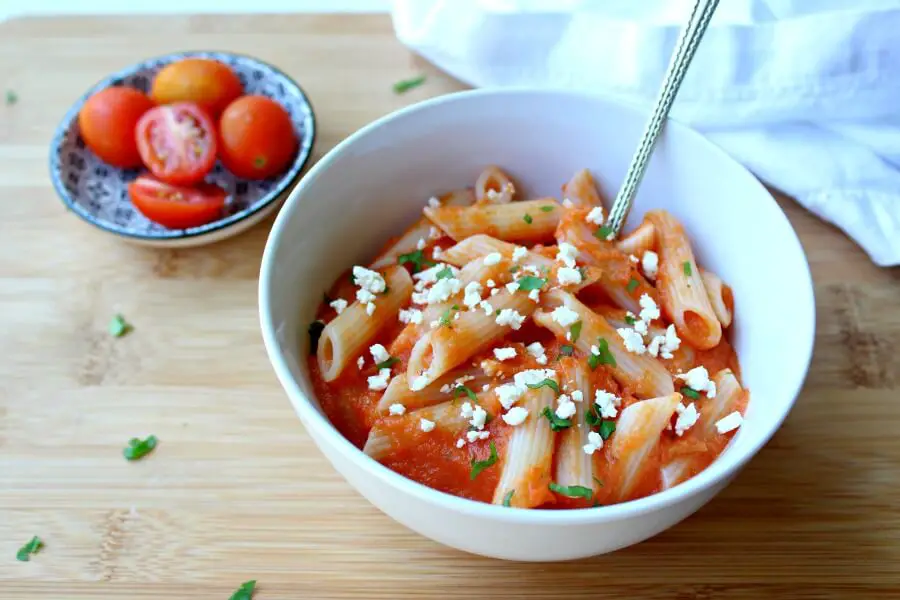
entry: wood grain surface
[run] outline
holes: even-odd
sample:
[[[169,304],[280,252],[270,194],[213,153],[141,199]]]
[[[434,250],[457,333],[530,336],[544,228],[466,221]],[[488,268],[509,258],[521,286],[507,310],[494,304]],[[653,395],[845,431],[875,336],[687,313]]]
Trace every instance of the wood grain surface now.
[[[607,556],[565,564],[525,565],[484,559],[444,548],[395,524],[363,500],[332,470],[296,419],[267,362],[258,328],[256,293],[259,261],[271,220],[237,238],[201,249],[162,251],[132,247],[83,223],[61,207],[47,179],[47,143],[70,102],[105,74],[151,55],[186,49],[222,49],[248,53],[272,62],[299,80],[314,101],[320,132],[315,158],[366,122],[406,104],[463,87],[419,61],[394,40],[387,16],[172,17],[168,18],[76,18],[16,21],[0,24],[0,86],[15,90],[19,103],[0,108],[0,597],[12,600],[227,598],[243,580],[258,579],[258,600],[298,598],[516,598],[717,599],[900,598],[900,271],[876,268],[846,237],[785,199],[780,201],[801,237],[814,273],[819,314],[816,351],[808,383],[784,427],[726,491],[688,520],[648,542]],[[161,441],[155,453],[143,462],[127,463],[120,454],[128,438],[155,433]],[[430,74],[427,84],[401,97],[391,93],[392,82],[421,72]],[[110,339],[105,327],[114,312],[124,313],[136,329],[122,339]],[[37,533],[47,547],[29,563],[15,561],[16,549]]]

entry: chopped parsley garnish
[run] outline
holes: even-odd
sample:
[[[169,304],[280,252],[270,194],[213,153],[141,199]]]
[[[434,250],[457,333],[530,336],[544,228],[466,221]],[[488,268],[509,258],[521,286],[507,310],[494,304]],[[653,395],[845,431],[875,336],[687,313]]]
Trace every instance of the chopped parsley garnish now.
[[[470,479],[473,480],[485,469],[495,464],[499,457],[497,453],[496,446],[492,440],[490,443],[490,454],[488,458],[482,461],[472,460],[471,465],[472,467],[470,475]]]
[[[308,326],[308,332],[310,339],[310,348],[311,352],[315,352],[322,333],[325,327],[325,323],[319,320],[315,320]]]
[[[580,320],[571,325],[570,330],[571,336],[571,340],[573,343],[578,341],[583,327],[583,322]]]
[[[530,214],[526,213],[523,217],[524,222],[530,225],[533,221],[533,219]]]
[[[379,369],[389,368],[395,364],[400,362],[400,359],[394,357],[390,357],[382,362],[375,364],[376,369],[381,370]]]
[[[616,425],[615,421],[609,420],[605,420],[600,423],[598,432],[603,440],[607,440],[614,433],[616,429]]]
[[[7,105],[13,105],[18,101],[18,97],[16,93],[12,90],[7,90],[6,93],[5,100]]]
[[[691,388],[686,386],[683,386],[680,391],[682,395],[696,400],[700,399],[699,393]]]
[[[436,273],[436,279],[438,280],[452,277],[453,273],[449,266],[447,266]]]
[[[453,394],[454,398],[458,397],[463,394],[464,394],[471,400],[477,404],[478,400],[474,391],[470,388],[464,385],[460,385],[453,389]]]
[[[603,420],[599,413],[599,408],[596,404],[592,403],[588,406],[585,415],[585,422],[589,428],[595,427],[601,424]]]
[[[546,279],[533,276],[525,276],[518,280],[519,285],[518,289],[525,291],[539,290],[547,283]]]
[[[692,275],[692,269],[690,261],[685,261],[682,265],[684,274],[688,277]]]
[[[509,268],[509,272],[511,273],[515,273],[520,270],[520,266],[516,265],[514,265]]]
[[[133,330],[133,326],[129,324],[121,314],[116,314],[110,322],[108,328],[109,333],[114,337],[121,337]]]
[[[629,294],[632,294],[639,285],[639,281],[635,278],[631,278],[628,283],[626,287],[627,290]]]
[[[627,324],[629,325],[633,325],[637,322],[636,321],[634,317],[630,315],[626,315],[624,319]]]
[[[538,389],[542,387],[547,387],[559,394],[560,390],[558,385],[553,379],[546,378],[541,381],[537,383],[527,383],[526,386],[531,389]]]
[[[504,496],[503,505],[503,506],[508,507],[510,507],[511,500],[514,494],[515,490],[511,490]]]
[[[540,209],[541,211],[546,212],[551,212],[555,209],[554,208],[553,206],[542,206]]]
[[[34,537],[19,549],[16,555],[17,560],[24,562],[28,562],[31,556],[37,553],[42,549],[44,545],[41,539],[37,536],[32,536]]]
[[[393,84],[393,91],[397,94],[402,94],[423,84],[426,80],[426,75],[421,75],[419,76],[399,81]]]
[[[495,315],[498,316],[501,314],[501,310],[499,309],[498,309],[495,311]]]
[[[593,497],[593,491],[589,488],[582,486],[575,485],[571,486],[562,486],[552,482],[548,485],[550,490],[561,495],[571,498],[583,498],[590,501]]]
[[[603,225],[598,228],[594,234],[594,236],[598,238],[603,240],[607,240],[612,234],[612,230],[609,226]]]
[[[574,346],[566,344],[561,346],[559,352],[559,356],[572,356],[574,352]]]
[[[609,350],[608,343],[603,337],[598,338],[598,344],[599,354],[594,354],[592,353],[588,361],[589,366],[592,370],[596,369],[598,365],[607,364],[616,368],[617,364],[615,358]]]
[[[417,250],[406,254],[402,254],[398,256],[398,264],[402,265],[406,263],[413,263],[413,273],[421,271],[425,267],[435,266],[435,263],[425,258],[424,252],[421,250]]]
[[[571,427],[572,423],[570,419],[561,418],[556,415],[550,406],[546,406],[541,413],[542,416],[546,417],[550,424],[551,431],[557,432],[567,428]]]
[[[151,452],[157,445],[158,440],[155,435],[150,435],[144,441],[137,438],[132,438],[129,442],[127,447],[123,450],[123,454],[126,459],[130,461],[139,460]]]
[[[244,582],[232,595],[229,600],[251,600],[255,590],[256,580],[249,580],[251,581]]]
[[[459,310],[459,306],[455,304],[450,307],[446,309],[439,319],[439,326],[452,327],[452,323],[453,313]]]

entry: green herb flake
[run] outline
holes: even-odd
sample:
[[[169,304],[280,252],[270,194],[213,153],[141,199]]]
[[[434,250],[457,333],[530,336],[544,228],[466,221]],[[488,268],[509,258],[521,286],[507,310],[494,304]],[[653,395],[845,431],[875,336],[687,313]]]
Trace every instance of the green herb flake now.
[[[122,337],[133,330],[133,326],[129,324],[121,314],[116,314],[109,323],[108,328],[109,334],[117,338]]]
[[[682,395],[690,398],[695,400],[699,400],[700,396],[698,392],[687,386],[683,386],[680,391]]]
[[[6,92],[5,99],[6,105],[10,106],[17,103],[18,97],[16,93],[12,90],[7,90]]]
[[[418,250],[405,254],[400,254],[398,257],[398,264],[402,265],[406,263],[411,263],[413,266],[413,272],[416,273],[420,271],[425,267],[435,266],[436,263],[426,259],[422,250]]]
[[[546,378],[541,381],[537,383],[527,383],[526,386],[531,389],[538,389],[542,387],[547,387],[551,389],[559,395],[560,391],[558,384],[554,380]]]
[[[453,313],[459,309],[458,305],[453,305],[445,310],[439,319],[439,325],[443,327],[452,327],[452,323]]]
[[[144,441],[137,438],[132,438],[129,442],[127,447],[123,450],[123,454],[126,459],[130,461],[139,460],[151,452],[157,445],[158,441],[156,435],[150,435]]]
[[[635,278],[631,278],[628,283],[626,287],[628,293],[631,294],[637,289],[639,285],[639,281]]]
[[[520,270],[520,266],[516,265],[514,265],[509,268],[509,272],[511,273],[515,273]]]
[[[548,213],[553,211],[554,210],[554,206],[542,206],[540,209],[541,211],[546,212]]]
[[[582,498],[590,501],[593,497],[593,491],[589,488],[582,486],[575,485],[571,486],[564,486],[554,483],[549,483],[549,489],[558,494],[571,498]]]
[[[559,356],[572,356],[574,352],[574,346],[566,344],[561,346],[559,352]]]
[[[514,494],[515,490],[511,490],[504,496],[503,505],[503,506],[508,507],[510,507],[511,500]]]
[[[251,600],[255,590],[256,580],[249,580],[251,581],[244,582],[232,595],[229,600]]]
[[[594,234],[594,236],[604,241],[609,240],[610,236],[612,236],[612,230],[608,225],[603,225],[598,228]]]
[[[572,324],[570,328],[571,340],[573,343],[577,342],[580,336],[583,326],[583,322],[579,320],[573,324]]]
[[[598,339],[598,344],[599,354],[594,354],[592,353],[588,361],[589,366],[592,370],[596,369],[598,365],[606,364],[616,368],[617,364],[615,358],[609,349],[607,341],[602,337]]]
[[[599,413],[599,407],[595,404],[592,403],[588,408],[585,414],[585,422],[589,428],[593,428],[601,424],[603,420]]]
[[[533,219],[530,214],[526,213],[523,217],[523,219],[525,223],[530,225],[533,223]]]
[[[557,416],[550,406],[546,406],[541,413],[542,416],[546,417],[550,424],[551,431],[557,432],[568,428],[572,426],[572,423],[570,419],[564,419]]]
[[[533,276],[525,276],[518,280],[519,285],[518,289],[522,291],[526,291],[539,290],[547,283],[546,279]]]
[[[496,446],[492,440],[490,443],[490,454],[488,458],[482,461],[472,460],[471,465],[472,467],[470,475],[470,479],[473,480],[485,469],[495,464],[499,457],[497,453]]]
[[[16,555],[16,560],[24,562],[28,562],[31,556],[37,554],[44,546],[42,540],[37,536],[32,536],[34,537],[19,549]]]
[[[600,435],[603,440],[607,440],[614,433],[616,429],[616,425],[615,421],[605,420],[600,423],[599,430]]]
[[[316,352],[316,351],[321,335],[325,327],[325,323],[319,320],[315,320],[309,325],[308,330],[310,341],[310,353]]]
[[[378,370],[391,367],[395,364],[399,363],[401,359],[394,357],[390,357],[382,362],[376,364],[375,366]]]
[[[626,315],[624,319],[627,324],[629,325],[633,325],[637,322],[636,321],[634,317],[630,315]]]
[[[684,275],[690,277],[692,274],[692,269],[690,261],[686,261],[682,264]]]
[[[448,266],[436,272],[436,280],[444,279],[453,277],[453,273],[449,266]]]
[[[393,84],[393,91],[397,94],[402,94],[423,84],[426,80],[426,75],[418,75],[420,76],[398,81]]]
[[[453,389],[453,397],[455,398],[460,396],[464,394],[471,400],[476,403],[478,403],[477,397],[474,391],[470,388],[464,385],[460,385]]]

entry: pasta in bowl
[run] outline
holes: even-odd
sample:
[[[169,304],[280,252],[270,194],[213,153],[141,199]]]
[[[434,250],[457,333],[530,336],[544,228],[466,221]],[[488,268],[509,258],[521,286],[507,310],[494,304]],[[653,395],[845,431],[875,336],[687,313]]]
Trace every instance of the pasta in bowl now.
[[[778,204],[749,173],[693,131],[670,121],[659,140],[621,239],[604,240],[602,196],[610,197],[621,182],[646,118],[642,111],[604,99],[568,92],[483,89],[435,98],[386,116],[347,138],[320,160],[292,191],[269,236],[260,270],[259,299],[262,334],[270,361],[308,435],[340,474],[375,506],[407,527],[449,546],[492,557],[535,561],[573,559],[607,552],[647,539],[687,517],[716,495],[774,434],[788,414],[803,383],[811,356],[815,318],[811,280],[802,248]]]
[[[580,170],[562,189],[563,198],[520,199],[508,174],[491,165],[471,187],[429,199],[417,221],[367,265],[357,265],[336,279],[311,328],[315,350],[308,362],[324,411],[339,430],[368,455],[402,475],[445,493],[514,508],[587,508],[640,498],[683,482],[713,462],[740,425],[749,394],[741,385],[738,359],[726,337],[735,307],[732,291],[718,276],[699,267],[682,225],[667,211],[651,211],[633,232],[616,242],[604,224],[604,207],[589,170]]]

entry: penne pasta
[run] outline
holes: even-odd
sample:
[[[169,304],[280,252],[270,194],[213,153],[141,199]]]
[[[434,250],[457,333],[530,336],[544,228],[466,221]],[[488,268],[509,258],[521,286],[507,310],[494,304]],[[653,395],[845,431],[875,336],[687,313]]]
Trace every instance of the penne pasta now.
[[[456,241],[478,234],[487,234],[506,241],[537,242],[551,240],[560,218],[561,207],[552,197],[535,200],[497,204],[483,204],[470,207],[428,207],[424,209],[425,215]]]
[[[570,359],[565,359],[563,366],[568,390],[578,390],[583,400],[574,402],[575,413],[570,419],[573,425],[559,432],[559,441],[556,453],[556,462],[554,480],[560,486],[578,486],[585,487],[597,492],[599,484],[594,472],[594,463],[592,454],[585,451],[585,446],[589,445],[588,435],[591,430],[584,425],[586,410],[593,402],[594,392],[589,371],[586,365]]]
[[[465,430],[468,420],[462,416],[460,408],[461,402],[447,401],[436,405],[419,409],[398,417],[394,417],[401,427],[408,427],[415,429],[422,419],[434,422],[435,426],[454,433]],[[375,460],[379,460],[392,453],[409,448],[402,443],[415,444],[415,436],[391,436],[392,431],[399,427],[387,427],[387,423],[383,420],[373,425],[362,451]]]
[[[575,313],[582,324],[579,339],[572,344],[589,356],[600,340],[604,340],[615,361],[615,365],[609,365],[616,380],[623,385],[633,390],[639,397],[647,398],[671,394],[674,390],[671,375],[658,360],[646,354],[634,354],[626,349],[621,337],[603,317],[595,313],[569,293],[561,290],[554,290],[543,294],[542,307],[533,316],[535,322],[553,332],[563,343],[567,342],[566,334],[571,332],[569,328],[560,324],[553,316],[553,310],[562,306]]]
[[[722,338],[722,327],[710,303],[707,291],[688,239],[681,224],[667,211],[649,211],[646,217],[655,227],[658,235],[659,271],[657,282],[662,307],[675,325],[681,338],[687,340],[698,349],[708,349],[717,345]]]
[[[619,251],[625,254],[634,256],[640,259],[646,251],[653,251],[656,245],[656,234],[654,226],[646,220],[633,231],[616,242],[616,246]]]
[[[492,503],[497,504],[507,504],[512,507],[525,508],[534,508],[554,499],[549,489],[551,480],[554,444],[554,434],[540,414],[544,407],[554,403],[555,394],[548,386],[530,390],[522,396],[519,404],[528,411],[527,420],[511,429],[503,457],[503,465],[499,481],[493,495]]]
[[[599,207],[603,208],[603,204],[592,174],[586,169],[581,169],[563,186],[562,190],[564,197],[570,200],[575,206],[591,208],[594,207]]]
[[[733,293],[730,287],[726,284],[715,274],[705,270],[701,269],[701,275],[713,310],[720,323],[723,328],[728,328],[731,324],[734,308],[734,300]]]
[[[409,301],[413,287],[412,281],[406,270],[400,267],[389,267],[383,274],[386,291],[370,303],[364,304],[356,300],[325,326],[319,339],[316,354],[321,375],[325,381],[334,381],[341,373],[359,354],[365,350],[379,332],[390,322],[395,320],[401,307]],[[374,310],[370,315],[367,308],[368,304],[374,305]]]
[[[461,241],[445,251],[442,256],[443,260],[457,266],[463,266],[474,260],[494,252],[500,253],[504,258],[511,259],[518,245],[483,234],[476,234]],[[519,264],[530,264],[542,268],[551,268],[555,265],[553,259],[532,251],[528,251],[526,257],[519,262]]]
[[[514,198],[515,194],[515,186],[509,176],[497,166],[488,166],[478,177],[475,184],[475,195],[477,203],[482,204],[486,203],[497,204],[503,204],[511,202]]]
[[[392,405],[399,404],[403,406],[406,411],[415,410],[455,398],[459,395],[455,390],[462,384],[472,390],[479,391],[486,385],[490,385],[492,379],[479,368],[462,368],[450,372],[439,378],[432,384],[420,390],[414,391],[410,390],[409,383],[406,373],[401,373],[393,377],[377,405],[376,409],[381,413],[388,413]]]

